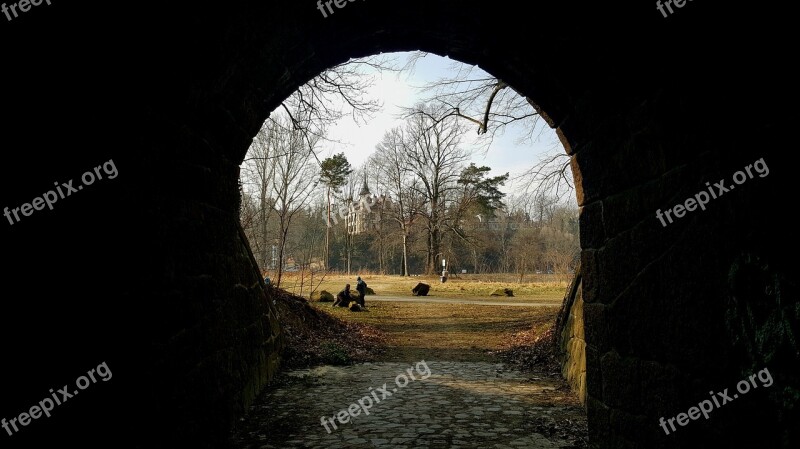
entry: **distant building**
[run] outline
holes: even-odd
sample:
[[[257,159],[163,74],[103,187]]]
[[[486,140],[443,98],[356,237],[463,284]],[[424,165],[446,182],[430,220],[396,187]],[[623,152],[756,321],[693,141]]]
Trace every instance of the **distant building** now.
[[[369,189],[365,177],[363,185],[358,195],[358,199],[354,198],[350,200],[349,212],[347,218],[347,232],[352,235],[356,235],[361,234],[378,227],[380,220],[380,213],[384,207],[390,204],[390,200],[384,195],[380,196],[373,196]]]

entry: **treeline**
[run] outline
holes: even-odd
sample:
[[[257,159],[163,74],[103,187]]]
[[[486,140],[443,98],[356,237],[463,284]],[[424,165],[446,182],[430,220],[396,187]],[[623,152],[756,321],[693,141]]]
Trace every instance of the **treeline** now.
[[[490,168],[471,163],[471,153],[461,141],[466,131],[457,119],[429,105],[418,105],[403,126],[389,130],[365,165],[354,170],[343,153],[320,161],[314,151],[318,141],[315,136],[297,130],[292,123],[297,117],[275,115],[254,139],[242,170],[241,222],[261,267],[274,273],[273,279],[279,283],[284,270],[334,270],[348,273],[365,271],[401,275],[439,273],[444,258],[451,273],[465,270],[469,273],[512,272],[522,275],[537,272],[568,273],[575,265],[579,252],[577,210],[561,203],[543,193],[506,197],[501,189],[508,180],[508,174],[490,177]]]
[[[443,255],[452,274],[465,270],[469,273],[515,273],[521,276],[537,273],[569,274],[577,261],[578,253],[577,211],[564,206],[554,206],[539,220],[522,211],[498,211],[497,216],[490,221],[476,219],[463,223],[454,231],[443,233],[442,253],[437,259],[437,269],[428,272],[427,260],[428,246],[425,228],[410,226],[407,240],[408,274],[438,273]],[[377,226],[362,234],[351,235],[346,232],[346,222],[337,216],[338,222],[331,229],[329,266],[331,270],[346,273],[349,260],[351,273],[367,272],[396,275],[404,274],[402,231],[385,219],[377,221]],[[295,223],[287,235],[284,265],[289,271],[310,270],[323,271],[324,238],[326,226],[326,206],[322,201],[315,206],[309,207],[296,216]],[[279,244],[279,226],[275,222],[270,227],[265,246],[257,236],[257,223],[246,230],[253,250],[263,269],[277,272],[277,250],[273,251]],[[256,207],[250,198],[247,208],[253,211]]]

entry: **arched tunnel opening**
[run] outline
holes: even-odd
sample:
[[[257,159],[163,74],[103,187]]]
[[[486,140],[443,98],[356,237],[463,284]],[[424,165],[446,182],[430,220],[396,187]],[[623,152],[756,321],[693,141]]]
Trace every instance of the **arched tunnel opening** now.
[[[555,133],[536,114],[537,107],[489,73],[438,56],[413,52],[388,54],[344,62],[317,75],[274,109],[251,143],[242,165],[241,224],[273,297],[286,341],[280,378],[249,406],[247,415],[234,426],[233,447],[348,444],[352,446],[432,444],[437,447],[502,444],[533,446],[549,441],[557,445],[586,444],[585,359],[581,304],[565,307],[564,341],[557,340],[558,352],[566,356],[563,370],[575,393],[557,376],[563,368],[550,354],[552,327],[579,256],[575,194],[560,182],[571,178],[567,156]],[[352,114],[374,112],[360,123],[353,123]],[[373,293],[364,297],[356,288],[365,281]],[[348,398],[363,402],[335,413]],[[348,284],[352,297],[337,306]],[[544,168],[550,184],[536,185]],[[368,394],[376,389],[385,391],[379,399]],[[426,290],[414,296],[412,287]],[[335,99],[322,99],[334,91]]]
[[[512,3],[449,2],[337,2],[326,17],[314,2],[259,3],[246,1],[229,4],[182,3],[143,8],[87,2],[79,4],[17,2],[0,21],[3,61],[2,181],[4,286],[0,332],[5,343],[1,416],[10,425],[0,435],[7,446],[73,442],[93,447],[222,447],[231,427],[280,368],[281,328],[239,228],[237,215],[239,163],[267,115],[296,88],[333,64],[376,53],[422,49],[483,67],[532,99],[559,135],[571,159],[580,208],[582,294],[586,349],[587,412],[591,447],[794,447],[797,442],[797,358],[798,316],[792,222],[785,197],[791,192],[792,126],[797,113],[784,107],[796,100],[796,69],[779,63],[791,54],[791,18],[777,4],[722,8],[695,2],[673,2],[671,6],[563,2],[532,5],[524,14]],[[758,383],[767,368],[774,384]],[[702,417],[707,400],[714,408]]]

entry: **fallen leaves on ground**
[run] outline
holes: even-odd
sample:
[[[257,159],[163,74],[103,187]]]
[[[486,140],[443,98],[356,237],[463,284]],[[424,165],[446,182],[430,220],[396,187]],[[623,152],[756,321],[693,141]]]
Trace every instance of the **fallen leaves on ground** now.
[[[376,356],[383,353],[386,340],[385,335],[375,327],[361,323],[347,322],[315,308],[310,305],[306,299],[289,293],[284,290],[270,287],[267,293],[268,297],[275,300],[278,315],[285,341],[285,348],[282,365],[287,369],[305,368],[323,364],[343,365],[374,360]]]
[[[514,333],[508,341],[506,348],[490,353],[497,356],[506,363],[522,371],[541,376],[559,380],[561,386],[551,399],[552,405],[564,407],[561,412],[557,412],[547,417],[538,417],[533,422],[536,432],[550,438],[557,438],[570,442],[569,448],[588,448],[588,424],[585,412],[577,399],[561,376],[561,366],[555,351],[553,340],[553,327],[549,326],[546,330],[538,330],[534,328]],[[530,381],[538,381],[540,377],[532,377]]]
[[[529,329],[514,333],[508,340],[505,348],[490,353],[501,358],[504,362],[524,371],[533,371],[553,375],[560,375],[561,367],[554,351],[553,338],[553,329],[550,327],[543,331],[538,331],[534,328]]]

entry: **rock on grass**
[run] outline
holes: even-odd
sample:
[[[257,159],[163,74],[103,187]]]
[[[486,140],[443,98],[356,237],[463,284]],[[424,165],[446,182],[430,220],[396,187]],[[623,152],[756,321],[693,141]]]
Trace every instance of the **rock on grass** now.
[[[319,292],[315,292],[311,294],[311,301],[320,302],[334,302],[334,297],[329,291],[323,290]]]
[[[498,289],[493,292],[490,296],[496,297],[499,296],[512,297],[514,296],[513,291],[512,289],[506,288],[504,289]]]
[[[353,301],[349,303],[349,310],[353,312],[359,312],[364,311],[364,310],[360,304],[354,301]]]
[[[412,290],[412,294],[415,296],[427,296],[430,289],[430,285],[423,283],[418,283]]]

